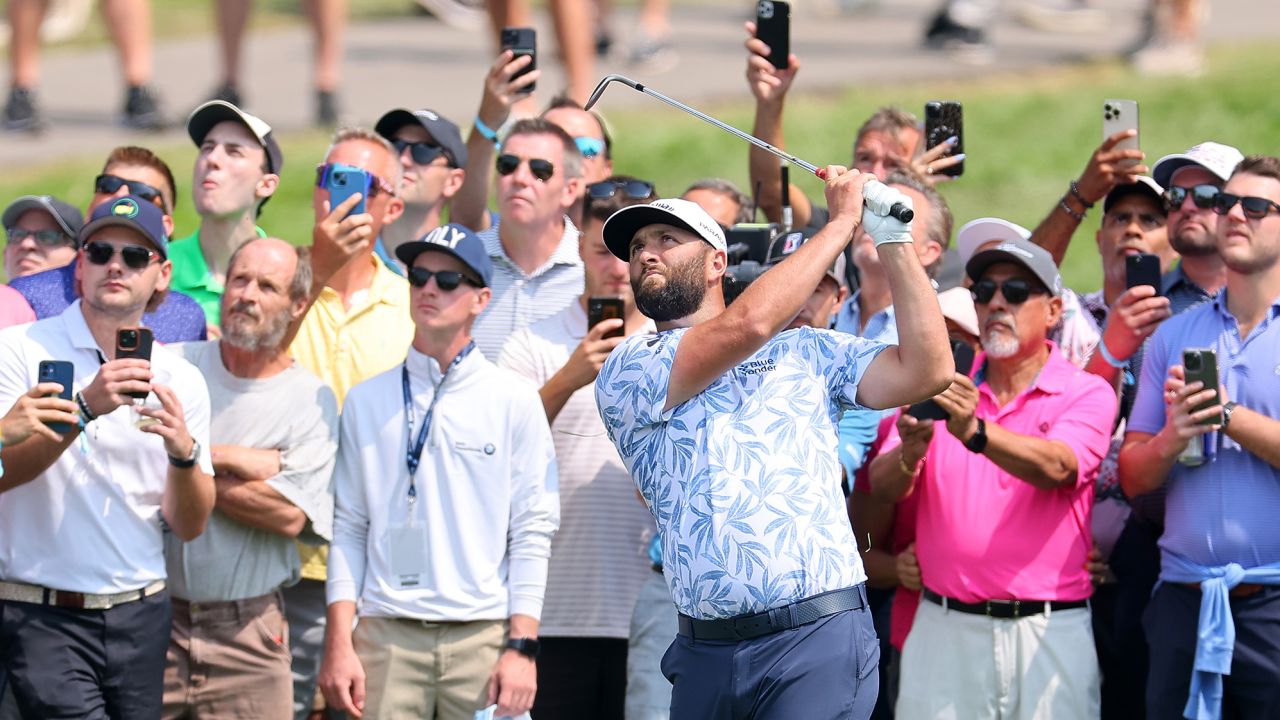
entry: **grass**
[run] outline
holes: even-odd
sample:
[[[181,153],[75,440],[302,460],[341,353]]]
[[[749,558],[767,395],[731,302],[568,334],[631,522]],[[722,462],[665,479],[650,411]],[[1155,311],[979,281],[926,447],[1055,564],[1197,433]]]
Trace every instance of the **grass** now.
[[[997,215],[1033,228],[1078,175],[1101,138],[1101,102],[1106,98],[1134,98],[1141,104],[1142,146],[1151,161],[1209,138],[1235,145],[1246,153],[1280,153],[1280,95],[1273,92],[1273,78],[1280,74],[1280,59],[1265,42],[1213,48],[1208,73],[1197,80],[1151,80],[1138,78],[1120,64],[1104,63],[972,81],[869,87],[830,96],[798,95],[787,109],[788,149],[817,164],[848,162],[853,131],[878,105],[893,104],[918,110],[927,99],[954,98],[965,104],[966,175],[960,180],[942,187],[959,225],[978,216]],[[651,109],[610,117],[616,138],[615,170],[655,181],[661,193],[671,196],[701,177],[721,176],[747,187],[746,147],[742,142],[691,117],[655,104]],[[327,136],[313,132],[284,136],[283,144],[290,168],[262,217],[262,227],[294,243],[309,242],[311,223],[309,167],[320,159],[327,144]],[[83,206],[89,197],[90,179],[100,170],[101,156],[56,164],[0,179],[0,199],[31,192],[48,192]],[[1092,238],[1100,211],[1089,214],[1062,267],[1065,281],[1085,292],[1099,287],[1100,272]],[[176,222],[179,235],[189,233],[197,221],[188,196],[193,146],[154,147],[175,169],[181,187]],[[750,106],[742,103],[699,108],[741,128],[751,127]],[[822,192],[816,178],[798,180],[814,198]],[[289,5],[282,0],[268,6]]]

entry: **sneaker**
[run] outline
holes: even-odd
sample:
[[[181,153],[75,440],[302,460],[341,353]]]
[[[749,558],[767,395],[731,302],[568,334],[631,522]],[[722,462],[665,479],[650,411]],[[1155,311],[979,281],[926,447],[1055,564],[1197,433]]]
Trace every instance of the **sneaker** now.
[[[450,27],[461,30],[480,30],[488,27],[489,18],[484,0],[417,0],[418,4],[436,18]]]
[[[1133,54],[1132,61],[1133,67],[1138,73],[1149,76],[1170,76],[1197,77],[1203,74],[1204,70],[1203,50],[1198,43],[1186,40],[1157,39]]]
[[[44,128],[44,121],[35,103],[34,93],[31,89],[14,86],[11,90],[3,112],[3,122],[5,130],[27,132],[38,132]]]
[[[1014,16],[1020,23],[1029,28],[1046,32],[1084,34],[1100,32],[1106,28],[1108,20],[1107,13],[1099,9],[1078,4],[1054,3],[1046,3],[1042,0],[1032,0],[1015,5]]]
[[[165,123],[156,98],[150,88],[144,85],[128,87],[123,113],[123,122],[125,126],[135,129],[157,131],[165,129]]]
[[[652,73],[662,73],[671,70],[678,64],[679,56],[667,39],[659,39],[653,38],[642,32],[637,35],[628,57],[628,61],[631,66]]]
[[[936,15],[926,31],[924,45],[930,49],[946,52],[958,61],[974,65],[983,65],[991,63],[994,59],[994,51],[981,28],[968,27],[955,22],[944,11]]]
[[[336,126],[338,122],[338,117],[336,95],[333,91],[316,90],[316,104],[315,125],[319,127],[328,128]]]
[[[605,28],[601,27],[596,29],[595,40],[595,50],[597,57],[602,58],[607,57],[613,45],[613,38]]]
[[[233,85],[227,84],[218,87],[215,91],[209,98],[209,100],[218,100],[226,102],[237,107],[242,107],[242,99],[238,89]]]

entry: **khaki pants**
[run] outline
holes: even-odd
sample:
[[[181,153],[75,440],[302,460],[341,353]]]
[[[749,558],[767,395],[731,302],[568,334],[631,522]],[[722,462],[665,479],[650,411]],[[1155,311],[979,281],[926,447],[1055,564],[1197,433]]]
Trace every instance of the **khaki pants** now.
[[[473,720],[475,713],[487,706],[487,682],[505,645],[506,621],[479,621],[459,623],[435,623],[406,619],[366,616],[360,618],[353,634],[354,647],[366,673],[366,700],[363,717],[369,720],[416,718],[423,720]]]
[[[266,720],[291,720],[293,695],[287,625],[283,612],[281,596],[278,591],[259,597],[235,601],[190,603],[176,598],[172,599],[173,617],[164,678],[163,715],[165,719],[195,717],[201,720],[255,718]]]

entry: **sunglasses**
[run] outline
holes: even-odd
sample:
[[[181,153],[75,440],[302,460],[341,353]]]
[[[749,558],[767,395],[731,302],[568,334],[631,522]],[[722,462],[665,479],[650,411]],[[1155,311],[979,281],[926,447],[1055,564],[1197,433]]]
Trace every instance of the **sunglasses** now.
[[[1280,205],[1266,198],[1251,196],[1239,196],[1221,191],[1214,200],[1213,209],[1218,215],[1227,215],[1238,202],[1241,206],[1244,215],[1248,218],[1257,220],[1265,217],[1273,209],[1280,213]]]
[[[159,253],[144,247],[133,245],[127,245],[118,249],[124,264],[128,267],[135,270],[140,270],[146,268],[153,258],[157,258]],[[87,259],[95,265],[105,265],[109,263],[117,251],[117,248],[109,243],[95,241],[86,244],[84,248]]]
[[[555,169],[553,164],[548,160],[536,158],[529,158],[527,162],[531,173],[538,181],[545,182],[553,176]],[[498,156],[496,163],[496,170],[500,175],[505,176],[512,174],[518,169],[523,159],[515,155],[505,153]]]
[[[605,144],[603,140],[590,137],[575,137],[575,143],[583,157],[586,159],[592,159],[602,154],[605,149]]]
[[[1020,278],[1011,278],[998,285],[994,280],[984,279],[975,282],[970,288],[974,301],[979,304],[987,304],[992,300],[998,288],[1004,297],[1008,303],[1016,305],[1024,302],[1033,294],[1048,294],[1047,290],[1039,285]]]
[[[459,287],[464,282],[474,287],[484,287],[481,283],[476,282],[461,272],[455,271],[433,271],[420,267],[411,267],[407,273],[407,279],[412,286],[419,289],[424,288],[432,277],[435,277],[437,285],[442,292],[451,292]]]
[[[128,192],[156,205],[167,212],[162,192],[150,185],[138,181],[125,179],[115,175],[107,174],[101,174],[96,177],[94,182],[95,192],[105,194],[115,194],[122,187],[126,187]]]
[[[7,228],[8,240],[10,244],[20,243],[29,238],[33,238],[37,244],[49,248],[54,248],[75,244],[75,239],[58,230],[31,230],[19,227]]]
[[[371,198],[380,192],[392,196],[396,195],[395,188],[384,178],[359,168],[354,168],[366,174],[370,180],[367,196]],[[348,171],[353,169],[349,166],[338,164],[321,164],[316,167],[316,176],[315,187],[320,188],[327,188],[330,176],[335,170]]]
[[[1166,189],[1163,196],[1167,210],[1171,212],[1181,208],[1189,194],[1194,204],[1198,209],[1211,209],[1214,205],[1214,201],[1220,192],[1220,187],[1208,184],[1202,184],[1189,188],[1175,186]]]
[[[628,199],[637,200],[643,200],[652,197],[654,190],[654,185],[649,182],[638,180],[625,181],[621,180],[605,180],[587,185],[587,195],[593,200],[607,200],[613,198],[621,190]]]
[[[452,166],[453,162],[442,146],[425,141],[411,142],[403,140],[393,140],[392,144],[398,156],[403,155],[405,148],[409,149],[412,160],[418,165],[428,165],[444,154]]]

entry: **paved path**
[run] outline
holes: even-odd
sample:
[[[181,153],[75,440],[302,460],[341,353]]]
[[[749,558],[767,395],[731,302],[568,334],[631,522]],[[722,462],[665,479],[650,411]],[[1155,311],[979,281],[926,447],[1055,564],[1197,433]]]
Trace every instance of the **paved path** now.
[[[937,0],[884,0],[843,16],[827,17],[805,9],[819,0],[794,0],[792,46],[805,63],[796,91],[816,92],[885,81],[967,77],[984,74],[1021,72],[1055,64],[1116,55],[1136,37],[1145,0],[1100,0],[1113,13],[1109,31],[1089,35],[1056,35],[1026,29],[1009,21],[997,25],[992,36],[1000,54],[995,64],[977,69],[920,49],[920,33]],[[349,30],[342,100],[344,120],[371,123],[385,108],[431,106],[464,125],[473,114],[479,98],[479,83],[493,55],[486,33],[456,31],[424,15],[407,11],[405,18],[356,23]],[[0,163],[8,170],[64,158],[91,155],[130,139],[158,145],[184,141],[181,127],[160,136],[135,136],[115,124],[122,94],[114,54],[110,47],[46,54],[40,99],[53,127],[39,138],[0,133]],[[704,0],[700,5],[676,5],[673,11],[673,38],[680,64],[663,74],[631,71],[621,59],[602,62],[597,73],[623,72],[689,104],[746,99],[741,22],[754,12],[751,1]],[[309,67],[310,33],[301,25],[254,33],[249,38],[246,67],[257,69],[243,83],[247,107],[284,131],[305,128],[312,114]],[[157,85],[170,116],[182,116],[212,90],[217,69],[213,35],[205,38],[157,42]],[[1209,41],[1280,36],[1280,3],[1216,0],[1206,34]],[[656,110],[660,105],[616,85],[606,97],[604,108],[643,103]],[[544,88],[560,87],[560,76],[550,59],[551,34],[543,16]],[[614,24],[620,30],[633,26],[634,11],[621,11]]]

